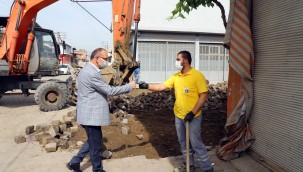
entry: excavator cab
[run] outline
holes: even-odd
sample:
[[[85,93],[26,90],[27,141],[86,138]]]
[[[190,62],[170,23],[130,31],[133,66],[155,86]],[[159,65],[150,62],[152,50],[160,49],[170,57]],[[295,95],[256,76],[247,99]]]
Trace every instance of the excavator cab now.
[[[58,75],[59,73],[59,61],[60,63],[59,57],[60,51],[58,45],[54,36],[53,31],[45,29],[37,28],[36,28],[34,34],[35,32],[35,39],[32,46],[29,65],[28,72],[31,75],[37,76],[50,75]]]

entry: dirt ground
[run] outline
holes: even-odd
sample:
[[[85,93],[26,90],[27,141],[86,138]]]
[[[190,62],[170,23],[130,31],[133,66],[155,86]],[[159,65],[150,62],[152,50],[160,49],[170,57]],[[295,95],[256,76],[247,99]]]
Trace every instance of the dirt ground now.
[[[106,148],[114,153],[112,158],[120,158],[139,155],[146,155],[147,159],[164,158],[162,157],[176,156],[181,154],[174,122],[174,115],[172,109],[163,109],[157,110],[150,108],[147,109],[132,111],[133,116],[129,117],[129,121],[128,125],[121,124],[120,119],[116,119],[112,114],[112,123],[110,126],[102,127],[104,142]],[[224,127],[226,120],[226,106],[224,110],[206,110],[203,112],[202,125],[202,134],[201,132],[202,139],[205,145],[214,147],[219,144],[220,139],[224,137]],[[80,140],[84,142],[87,140],[85,131],[82,127],[72,140],[74,143]],[[130,128],[130,134],[126,136],[121,134],[121,126],[126,126]],[[143,91],[137,90],[131,94],[135,96],[139,95]],[[140,140],[135,136],[141,133],[145,138]]]

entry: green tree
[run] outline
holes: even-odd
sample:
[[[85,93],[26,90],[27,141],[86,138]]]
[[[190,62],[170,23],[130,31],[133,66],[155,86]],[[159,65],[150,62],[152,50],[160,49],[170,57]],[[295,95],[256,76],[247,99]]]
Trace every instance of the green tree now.
[[[221,16],[225,29],[227,24],[226,19],[225,10],[222,4],[217,0],[179,0],[179,1],[176,5],[175,9],[171,12],[172,14],[173,15],[169,17],[169,19],[173,19],[178,17],[185,18],[184,13],[185,11],[187,14],[194,9],[196,9],[200,6],[209,7],[214,7],[215,5],[220,8],[221,12]]]

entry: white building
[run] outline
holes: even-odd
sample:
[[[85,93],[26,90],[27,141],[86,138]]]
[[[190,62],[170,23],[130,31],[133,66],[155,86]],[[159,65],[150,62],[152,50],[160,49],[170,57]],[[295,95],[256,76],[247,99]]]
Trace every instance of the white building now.
[[[157,83],[162,82],[169,78],[172,74],[176,72],[175,65],[176,56],[179,51],[188,50],[192,55],[192,66],[201,71],[209,81],[213,83],[227,80],[228,72],[228,52],[222,47],[225,30],[221,17],[221,13],[218,7],[210,8],[199,7],[197,11],[193,11],[184,19],[180,19],[180,18],[168,21],[168,19],[178,0],[171,0],[161,1],[145,0],[141,2],[141,20],[139,24],[137,60],[141,62],[141,69],[140,80],[141,80],[151,83]],[[226,9],[226,11],[229,11],[229,2],[222,2]]]

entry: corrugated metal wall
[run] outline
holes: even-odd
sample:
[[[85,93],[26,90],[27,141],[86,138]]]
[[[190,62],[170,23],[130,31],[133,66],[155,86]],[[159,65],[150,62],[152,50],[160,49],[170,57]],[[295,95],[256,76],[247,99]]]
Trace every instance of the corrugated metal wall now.
[[[303,172],[303,86],[303,36],[302,32],[303,24],[303,1],[288,1],[280,0],[273,2],[274,1],[255,0],[253,3],[253,31],[255,55],[254,98],[254,104],[251,116],[251,124],[255,134],[256,140],[252,147],[254,151],[288,171],[299,172]]]

